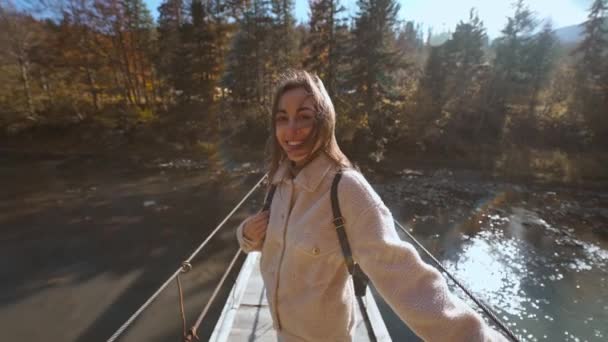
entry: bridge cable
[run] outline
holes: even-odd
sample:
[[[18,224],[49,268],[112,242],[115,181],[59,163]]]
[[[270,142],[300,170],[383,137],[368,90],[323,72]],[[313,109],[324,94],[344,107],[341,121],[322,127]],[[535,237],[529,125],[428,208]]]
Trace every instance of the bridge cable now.
[[[157,290],[153,295],[146,300],[136,312],[132,314],[122,326],[118,328],[116,332],[106,341],[108,342],[114,342],[132,323],[159,295],[169,284],[173,280],[182,272],[186,272],[192,267],[190,263],[192,260],[209,241],[222,227],[228,220],[263,182],[266,178],[268,174],[265,174],[251,189],[214,230],[199,246],[182,264],[182,266],[175,271]]]
[[[238,258],[242,254],[242,249],[239,249],[233,258],[230,264],[225,272],[222,277],[220,281],[214,290],[214,292],[201,313],[195,323],[188,332],[184,338],[184,342],[190,342],[194,339],[199,340],[197,333],[198,333],[198,329],[202,321],[208,312],[211,305],[217,296],[228,275],[232,269],[235,265]]]

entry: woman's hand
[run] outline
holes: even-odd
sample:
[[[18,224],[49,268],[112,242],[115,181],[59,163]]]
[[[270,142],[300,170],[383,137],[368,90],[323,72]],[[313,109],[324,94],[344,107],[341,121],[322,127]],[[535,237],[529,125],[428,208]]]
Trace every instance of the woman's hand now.
[[[243,229],[243,234],[245,238],[253,242],[257,242],[262,240],[266,232],[269,218],[269,211],[263,211],[259,213],[254,215],[253,215],[246,219]]]

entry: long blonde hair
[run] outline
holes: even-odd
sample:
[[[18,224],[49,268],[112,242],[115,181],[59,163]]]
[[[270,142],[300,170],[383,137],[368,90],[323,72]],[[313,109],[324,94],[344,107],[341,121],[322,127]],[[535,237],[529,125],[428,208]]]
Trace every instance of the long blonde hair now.
[[[279,101],[283,94],[290,90],[302,88],[308,92],[314,101],[316,113],[315,125],[312,133],[316,140],[313,146],[319,146],[319,150],[324,152],[339,166],[345,168],[351,168],[352,164],[339,147],[335,136],[336,114],[333,104],[321,80],[318,76],[302,70],[290,70],[281,75],[278,82],[273,96],[271,117],[270,124],[270,135],[267,144],[267,167],[270,181],[272,180],[282,160],[287,157],[277,140],[276,136],[275,117],[278,111]],[[313,151],[314,154],[319,151]]]

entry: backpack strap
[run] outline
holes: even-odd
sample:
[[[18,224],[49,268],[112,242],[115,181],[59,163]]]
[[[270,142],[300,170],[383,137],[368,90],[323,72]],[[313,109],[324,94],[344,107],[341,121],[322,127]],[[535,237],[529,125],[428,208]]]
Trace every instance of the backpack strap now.
[[[265,199],[262,211],[266,211],[271,209],[270,208],[273,198],[277,186],[276,184],[272,184],[270,188]]]
[[[340,210],[338,198],[338,184],[342,175],[342,170],[339,170],[336,174],[332,183],[331,192],[331,198],[332,210],[334,219],[333,220],[346,264],[347,268],[353,279],[354,287],[356,296],[361,297],[365,295],[366,290],[369,279],[362,271],[358,263],[353,260],[352,253],[345,230],[345,222]]]

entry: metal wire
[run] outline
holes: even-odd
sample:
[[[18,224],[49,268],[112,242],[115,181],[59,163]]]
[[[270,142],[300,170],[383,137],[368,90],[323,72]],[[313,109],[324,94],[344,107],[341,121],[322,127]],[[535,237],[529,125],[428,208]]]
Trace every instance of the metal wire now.
[[[428,257],[432,259],[437,266],[443,272],[458,286],[490,317],[512,340],[518,342],[520,341],[509,328],[500,321],[495,315],[482,301],[478,299],[445,268],[422,244],[417,241],[414,236],[409,233],[397,220],[393,220],[397,225]]]
[[[228,275],[236,263],[237,259],[242,254],[242,249],[239,249],[233,258],[230,264],[215,289],[212,295],[195,323],[189,331],[187,336],[185,337],[184,341],[191,341],[193,337],[198,339],[197,333],[199,326],[206,315],[213,302],[217,296]]]
[[[132,314],[122,326],[118,328],[116,332],[106,341],[109,342],[114,342],[132,323],[158,296],[169,284],[173,280],[176,278],[179,273],[183,271],[183,266],[180,266],[159,288],[136,312]],[[184,261],[181,265],[188,265],[193,259],[228,220],[240,207],[260,185],[269,174],[265,174],[251,189],[234,208],[214,230],[205,241],[203,241],[195,251],[191,254],[189,258]]]
[[[107,341],[112,342],[116,340],[136,318],[140,315],[142,311],[146,309],[149,305],[168,285],[181,271],[181,267],[167,279],[151,297],[149,297],[147,301],[133,314],[129,318]]]
[[[176,278],[178,290],[179,298],[179,304],[180,314],[182,322],[182,329],[184,339],[187,335],[187,321],[184,306],[183,293],[180,279],[179,274]]]
[[[267,176],[269,174],[265,174],[256,184],[242,199],[224,219],[217,227],[209,236],[192,254],[185,262],[191,262],[192,260],[200,251],[207,243],[228,220],[240,207],[249,197],[260,185]]]

